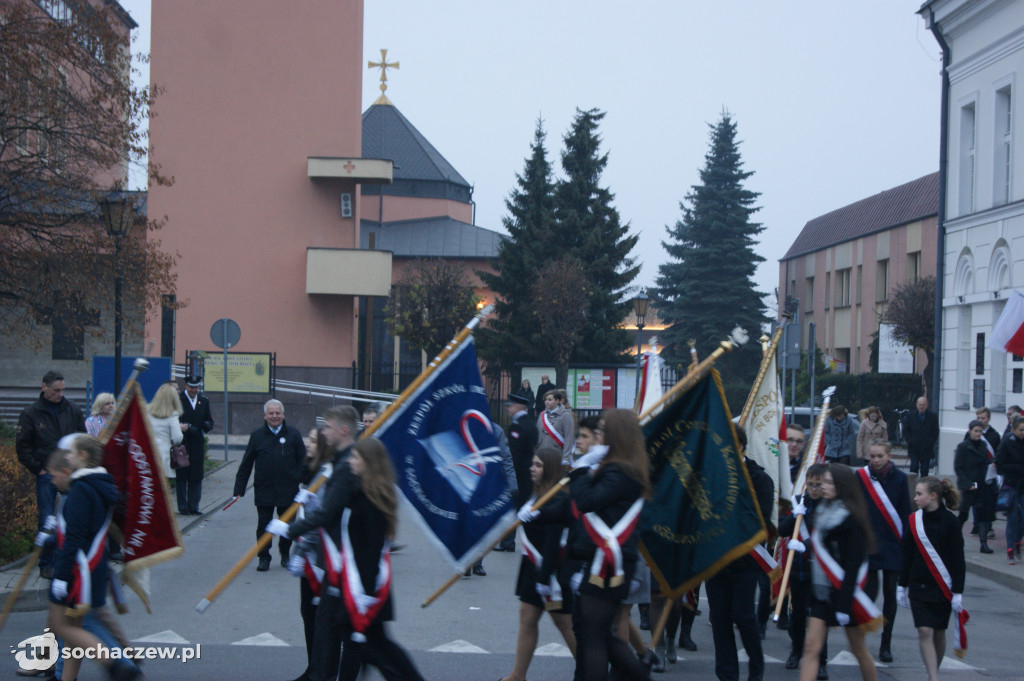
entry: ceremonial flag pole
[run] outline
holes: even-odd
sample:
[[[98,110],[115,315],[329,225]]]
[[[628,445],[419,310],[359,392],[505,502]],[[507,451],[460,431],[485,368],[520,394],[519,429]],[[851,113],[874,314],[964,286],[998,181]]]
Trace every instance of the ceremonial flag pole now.
[[[34,569],[42,553],[43,547],[37,545],[31,554],[21,575],[13,590],[9,593],[0,616],[0,629],[1,631],[29,576]]]
[[[739,417],[738,425],[744,427],[754,406],[754,403],[771,364],[777,353],[777,349],[784,329],[784,325],[780,325],[775,331],[768,346],[753,385]]]
[[[823,433],[831,399],[837,388],[832,386],[823,391],[823,403],[821,412],[815,426],[812,438],[805,451],[795,489],[799,489],[802,496],[805,492],[806,482],[806,471],[817,459],[816,453]],[[775,610],[772,621],[779,622],[786,592],[794,558],[794,551],[789,551],[787,557]],[[803,516],[797,516],[793,531],[793,537],[798,538]]]
[[[428,365],[424,370],[371,425],[362,432],[361,438],[368,437],[381,427],[396,409],[427,380],[432,373],[466,340],[483,319],[487,317],[493,309],[493,305],[488,305],[475,315],[465,326]],[[265,531],[260,538],[218,582],[194,608],[199,612],[204,613],[213,601],[272,539],[273,534]],[[294,502],[279,518],[282,522],[289,523],[296,514],[300,505]],[[314,494],[327,480],[321,475],[307,489]]]

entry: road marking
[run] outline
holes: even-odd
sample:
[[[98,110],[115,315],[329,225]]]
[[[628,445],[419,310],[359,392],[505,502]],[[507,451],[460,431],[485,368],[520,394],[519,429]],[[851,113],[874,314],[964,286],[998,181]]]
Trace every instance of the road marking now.
[[[859,664],[856,657],[850,652],[844,650],[837,654],[828,664],[842,666],[858,666]],[[878,668],[887,668],[887,665],[876,660],[874,665]]]
[[[429,650],[429,652],[467,653],[478,654],[490,654],[487,650],[474,645],[462,639],[446,643],[438,646]]]
[[[534,653],[535,656],[568,657],[572,657],[571,651],[565,646],[561,644],[553,642],[537,648]]]
[[[738,656],[738,662],[742,663],[749,661],[749,657],[744,649],[740,648],[737,652]],[[766,663],[782,663],[783,661],[773,657],[767,655],[763,655],[764,661]]]
[[[250,637],[231,643],[231,645],[260,646],[280,646],[287,647],[290,645],[268,632],[264,632],[255,636]]]
[[[972,670],[981,671],[981,668],[974,667],[963,662],[963,661],[945,656],[940,665],[940,669],[947,670]]]
[[[156,633],[140,638],[133,639],[133,642],[150,643],[187,644],[190,642],[185,639],[172,630],[165,630],[160,632]]]

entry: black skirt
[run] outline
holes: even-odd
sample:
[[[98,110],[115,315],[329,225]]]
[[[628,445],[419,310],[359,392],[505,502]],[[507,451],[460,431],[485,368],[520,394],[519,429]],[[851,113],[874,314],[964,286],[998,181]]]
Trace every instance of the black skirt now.
[[[928,601],[917,599],[911,599],[911,609],[915,628],[928,627],[937,630],[947,630],[952,609],[951,603],[944,599],[940,601]]]
[[[545,604],[536,590],[537,572],[532,562],[522,555],[521,562],[515,593],[520,601],[541,609],[545,609]],[[564,562],[558,567],[557,578],[562,591],[562,603],[561,607],[549,610],[549,612],[570,614],[572,610],[572,601],[573,595],[570,583],[571,573],[568,565]]]
[[[826,625],[830,627],[835,627],[840,626],[835,616],[835,609],[830,601],[821,600],[813,597],[810,608],[809,616],[825,621]],[[853,617],[852,613],[846,613],[850,615],[850,623],[844,626],[853,627],[858,626]]]

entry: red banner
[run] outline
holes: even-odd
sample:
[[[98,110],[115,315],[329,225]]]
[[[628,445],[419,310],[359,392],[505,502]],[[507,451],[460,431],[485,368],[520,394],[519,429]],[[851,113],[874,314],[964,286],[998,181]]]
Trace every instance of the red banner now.
[[[183,543],[170,502],[170,490],[156,452],[142,395],[137,383],[130,382],[121,398],[112,422],[103,432],[110,435],[105,444],[105,457],[104,466],[113,477],[121,495],[121,501],[114,515],[114,522],[123,535],[121,542],[127,570],[139,569],[179,557],[184,551]]]

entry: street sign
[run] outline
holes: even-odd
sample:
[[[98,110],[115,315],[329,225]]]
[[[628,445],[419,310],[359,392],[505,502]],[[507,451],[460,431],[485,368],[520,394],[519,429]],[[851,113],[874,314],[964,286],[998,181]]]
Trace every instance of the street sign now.
[[[240,341],[240,328],[234,320],[227,318],[222,318],[213,323],[210,332],[210,338],[214,345],[220,348],[227,349],[235,346]]]

